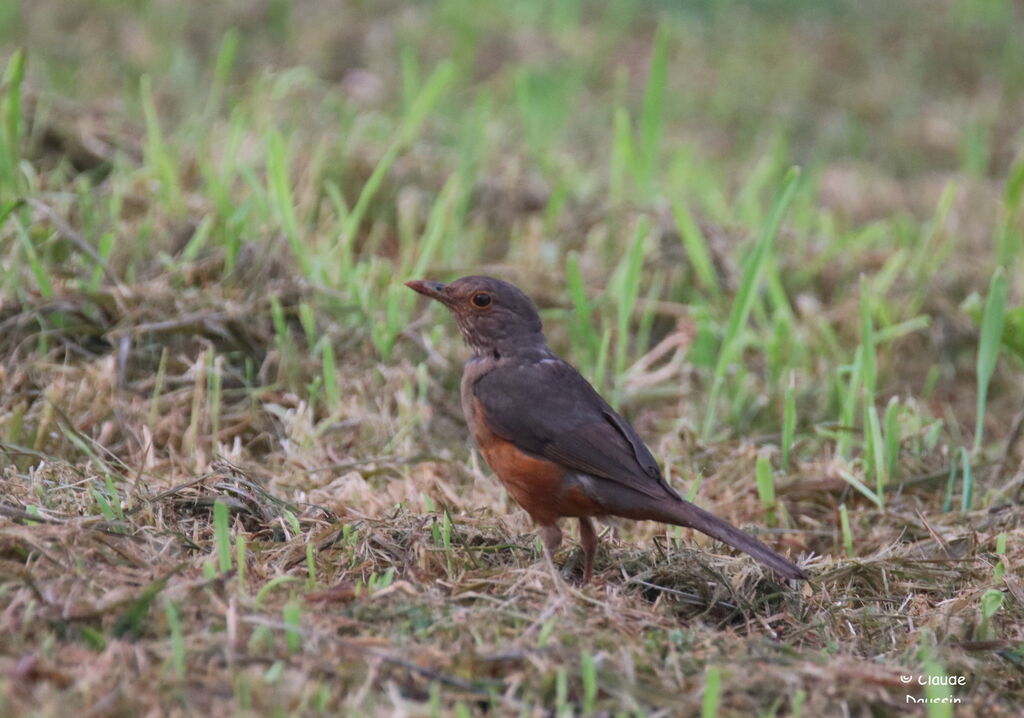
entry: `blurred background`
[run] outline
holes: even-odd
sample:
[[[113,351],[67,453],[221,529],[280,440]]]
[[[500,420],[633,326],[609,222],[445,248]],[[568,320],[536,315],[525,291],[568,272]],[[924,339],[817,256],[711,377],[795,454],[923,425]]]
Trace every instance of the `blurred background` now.
[[[740,715],[766,710],[821,715],[902,709],[906,702],[886,671],[971,675],[964,711],[1010,705],[1019,685],[1023,594],[1004,569],[1020,550],[1024,328],[1024,6],[1010,0],[880,0],[440,2],[36,0],[0,3],[0,440],[10,559],[19,569],[0,602],[18,628],[0,649],[15,677],[26,646],[60,645],[110,658],[86,687],[73,660],[44,655],[39,664],[69,680],[39,679],[9,699],[12,713],[110,701],[127,714],[178,700],[189,710],[432,711],[646,711],[679,706]],[[757,525],[778,549],[806,559],[826,591],[788,604],[739,559],[692,551],[693,539],[652,525],[615,528],[598,563],[601,611],[587,611],[549,586],[527,523],[468,444],[456,390],[466,352],[450,319],[402,286],[408,278],[450,279],[488,273],[516,282],[539,303],[552,344],[631,418],[680,490],[734,523]],[[330,637],[379,638],[373,657]],[[220,606],[231,600],[246,627],[228,629]],[[152,662],[137,665],[120,648],[126,635]],[[126,542],[119,560],[101,545],[110,532]],[[455,620],[452,595],[480,594]],[[126,680],[158,684],[153,696],[137,696]],[[44,519],[45,536],[16,533]],[[76,567],[39,558],[76,554]],[[727,570],[738,589],[707,579]],[[539,630],[536,615],[559,619]]]

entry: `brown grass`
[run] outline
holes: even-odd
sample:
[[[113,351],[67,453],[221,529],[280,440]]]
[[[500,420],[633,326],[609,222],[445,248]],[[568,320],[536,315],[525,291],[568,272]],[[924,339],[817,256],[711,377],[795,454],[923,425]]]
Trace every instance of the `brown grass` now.
[[[375,392],[351,381],[342,419],[318,434],[310,411],[295,397],[272,391],[225,403],[217,445],[204,410],[190,432],[206,353],[227,320],[185,310],[187,330],[158,335],[173,348],[154,425],[148,424],[150,403],[137,384],[152,373],[152,354],[133,342],[123,362],[142,371],[120,370],[112,347],[89,361],[58,359],[71,341],[67,331],[48,361],[5,361],[5,417],[21,414],[29,446],[6,445],[0,544],[5,632],[0,647],[5,714],[71,710],[96,715],[227,713],[240,710],[314,712],[313,706],[372,714],[425,710],[436,693],[443,706],[497,704],[502,712],[539,714],[558,697],[557,670],[566,670],[567,701],[582,701],[581,654],[592,655],[600,682],[596,705],[694,712],[705,667],[722,665],[726,714],[750,714],[773,704],[792,712],[797,694],[807,715],[906,711],[901,674],[916,673],[921,642],[933,643],[949,674],[967,676],[961,709],[1008,714],[1022,686],[1019,661],[1024,590],[1013,568],[1023,559],[1021,512],[1006,501],[966,515],[937,512],[942,496],[927,473],[909,481],[881,512],[850,494],[826,456],[801,462],[779,489],[791,526],[764,534],[767,540],[798,557],[815,577],[806,587],[781,587],[756,564],[706,541],[648,524],[608,528],[592,586],[565,583],[542,558],[528,524],[462,439],[449,390],[430,382],[427,398],[414,401],[402,388],[415,374],[405,360],[381,369],[383,382]],[[759,448],[748,442],[707,446],[684,434],[663,438],[659,448],[705,470],[701,503],[735,523],[765,523],[748,479]],[[246,571],[207,575],[203,565],[216,562],[211,507],[217,499],[228,505],[232,536],[246,538]],[[980,630],[979,596],[992,586],[998,534],[1008,536],[1007,599],[988,634]],[[106,474],[118,485],[123,516],[107,521],[94,508]],[[165,602],[173,602],[180,614],[186,672],[176,675]],[[301,611],[301,651],[288,650],[282,611],[297,600]],[[836,506],[849,505],[857,558],[845,559]],[[978,481],[1010,498],[1021,480],[990,469]],[[367,457],[353,449],[393,427],[382,456]],[[447,513],[452,519],[449,547],[437,541]],[[372,592],[366,585],[391,571],[393,583]],[[575,547],[558,556],[578,573]],[[307,546],[317,567],[315,586],[308,577]],[[450,366],[437,375],[447,385],[457,368]],[[139,328],[152,324],[146,313],[134,313]],[[11,320],[46,309],[23,307]],[[249,322],[249,341],[261,335]]]

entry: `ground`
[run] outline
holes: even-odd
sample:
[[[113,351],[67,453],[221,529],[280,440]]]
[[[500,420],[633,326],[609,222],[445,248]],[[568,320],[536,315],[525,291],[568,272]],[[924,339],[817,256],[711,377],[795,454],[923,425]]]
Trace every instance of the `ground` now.
[[[0,503],[0,714],[5,716],[394,715],[1013,716],[1024,701],[1024,525],[1021,508],[1024,479],[1024,11],[1010,0],[673,3],[652,1],[224,2],[37,0],[0,8]],[[512,503],[468,440],[457,393],[465,349],[450,318],[403,286],[409,278],[447,280],[475,272],[509,278],[538,301],[551,343],[633,421],[678,490],[799,562],[813,579],[788,586],[747,557],[696,534],[649,523],[604,525],[594,581],[583,587],[575,528],[552,564],[545,559],[527,516]]]

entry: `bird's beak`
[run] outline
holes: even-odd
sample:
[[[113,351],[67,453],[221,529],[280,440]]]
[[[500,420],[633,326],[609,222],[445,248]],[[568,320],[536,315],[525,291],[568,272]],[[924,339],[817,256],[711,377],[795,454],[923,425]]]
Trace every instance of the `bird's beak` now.
[[[436,300],[447,306],[449,303],[448,298],[444,291],[447,285],[443,283],[424,280],[414,280],[406,282],[406,286],[421,294]]]

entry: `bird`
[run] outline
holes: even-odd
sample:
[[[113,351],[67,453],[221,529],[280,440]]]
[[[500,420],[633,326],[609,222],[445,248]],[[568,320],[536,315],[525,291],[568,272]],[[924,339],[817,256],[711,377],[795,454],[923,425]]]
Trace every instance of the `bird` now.
[[[563,542],[559,519],[577,518],[584,561],[582,583],[591,581],[598,539],[592,519],[605,517],[650,520],[694,529],[746,553],[787,579],[807,580],[808,576],[801,568],[745,532],[687,500],[668,484],[650,451],[631,424],[616,411],[573,366],[556,355],[548,345],[536,305],[523,291],[507,281],[487,276],[466,276],[447,284],[428,280],[407,281],[408,287],[448,308],[473,354],[465,364],[461,382],[461,403],[469,431],[484,458],[516,503],[532,517],[548,555],[553,556]]]

